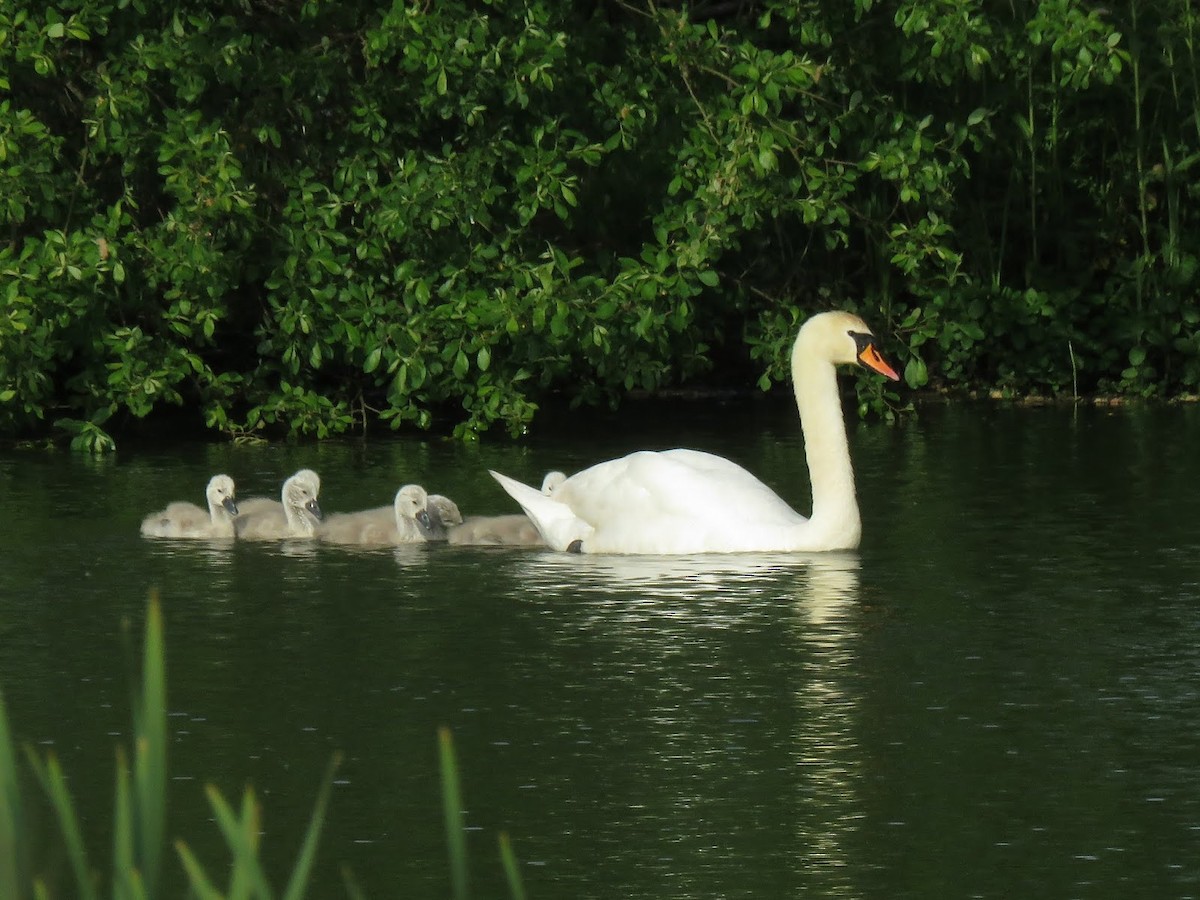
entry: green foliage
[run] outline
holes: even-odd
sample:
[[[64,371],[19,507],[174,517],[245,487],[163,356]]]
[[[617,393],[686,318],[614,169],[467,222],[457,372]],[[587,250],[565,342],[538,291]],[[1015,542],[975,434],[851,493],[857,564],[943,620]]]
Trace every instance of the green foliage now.
[[[795,323],[820,308],[851,307],[897,338],[907,385],[1056,393],[1071,389],[1162,395],[1200,389],[1200,339],[1194,306],[1200,245],[1192,202],[1200,153],[1198,17],[1184,0],[1091,7],[1068,0],[846,2],[765,0],[754,5],[578,5],[543,0],[370,4],[355,0],[241,7],[148,0],[78,0],[57,8],[16,0],[0,12],[0,434],[21,435],[56,428],[84,450],[111,449],[112,434],[172,407],[192,408],[206,427],[231,436],[336,435],[377,422],[475,435],[496,424],[521,434],[546,398],[562,392],[581,404],[615,403],[624,393],[713,378],[770,386],[782,378]]]

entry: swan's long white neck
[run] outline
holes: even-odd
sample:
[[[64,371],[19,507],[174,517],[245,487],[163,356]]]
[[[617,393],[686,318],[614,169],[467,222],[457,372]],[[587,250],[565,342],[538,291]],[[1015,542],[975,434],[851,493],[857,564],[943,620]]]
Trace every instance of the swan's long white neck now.
[[[857,503],[853,472],[834,364],[820,354],[803,347],[803,333],[794,346],[792,358],[793,385],[805,443],[805,449],[813,495],[812,515],[807,525],[807,536],[820,545],[838,549],[856,547],[861,535],[861,521]]]

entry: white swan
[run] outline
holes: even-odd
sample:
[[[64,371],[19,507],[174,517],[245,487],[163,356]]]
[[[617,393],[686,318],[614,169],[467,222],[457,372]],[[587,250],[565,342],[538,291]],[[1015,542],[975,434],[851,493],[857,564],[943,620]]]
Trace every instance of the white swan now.
[[[213,538],[233,538],[235,534],[235,518],[239,512],[235,499],[235,488],[233,480],[229,476],[220,474],[212,477],[206,487],[207,511],[190,502],[182,501],[171,502],[165,509],[147,516],[141,524],[141,535],[149,537],[188,538],[204,539]]]
[[[331,543],[381,546],[425,542],[433,529],[428,507],[430,498],[420,485],[405,485],[398,490],[393,505],[354,512],[332,515],[318,527],[316,535],[320,540]]]
[[[824,551],[856,548],[860,540],[861,524],[836,375],[836,364],[857,362],[895,381],[899,377],[878,351],[873,334],[859,317],[843,312],[827,312],[811,317],[800,330],[791,353],[791,370],[813,492],[813,514],[807,520],[746,469],[724,458],[695,450],[641,451],[587,468],[554,487],[549,496],[493,470],[492,475],[523,508],[551,548],[589,553],[665,554],[765,551]]]
[[[312,538],[323,516],[318,503],[320,479],[314,471],[302,468],[284,482],[281,492],[281,502],[265,498],[248,498],[239,505],[240,514],[235,521],[237,537],[244,540],[273,540],[292,537],[301,538]]]

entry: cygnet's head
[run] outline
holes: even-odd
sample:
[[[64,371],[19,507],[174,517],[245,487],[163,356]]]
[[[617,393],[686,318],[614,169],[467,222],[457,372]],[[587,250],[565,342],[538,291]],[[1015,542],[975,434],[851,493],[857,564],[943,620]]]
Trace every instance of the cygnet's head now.
[[[429,511],[429,497],[424,488],[418,485],[405,485],[399,489],[395,497],[394,506],[397,518],[407,518],[416,521],[423,534],[428,535],[434,530]]]
[[[554,491],[567,479],[566,473],[559,471],[553,470],[546,473],[541,486],[541,493],[547,496],[553,496]]]
[[[428,510],[431,522],[431,528],[429,533],[425,534],[426,540],[440,541],[448,539],[448,528],[462,524],[463,517],[456,503],[445,495],[436,494],[428,496]]]
[[[232,478],[222,473],[211,477],[206,489],[206,497],[210,510],[222,509],[231,517],[235,517],[239,514],[235,499],[235,486]]]
[[[301,469],[284,482],[282,493],[282,501],[285,507],[289,507],[303,518],[310,519],[314,524],[320,522],[323,516],[317,500],[320,490],[320,479],[313,470]]]

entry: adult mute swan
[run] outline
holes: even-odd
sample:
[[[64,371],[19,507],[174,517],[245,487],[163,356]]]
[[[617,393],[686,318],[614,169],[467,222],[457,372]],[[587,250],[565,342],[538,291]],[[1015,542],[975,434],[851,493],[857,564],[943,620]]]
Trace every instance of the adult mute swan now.
[[[587,553],[676,554],[724,552],[823,551],[857,548],[861,525],[835,367],[842,363],[858,363],[896,381],[899,377],[878,351],[874,335],[858,316],[836,311],[815,315],[801,327],[791,353],[791,372],[813,492],[812,517],[806,519],[746,469],[722,457],[694,450],[641,451],[587,468],[554,486],[549,496],[496,471],[490,473],[521,506],[551,548]]]
[[[141,524],[141,535],[149,537],[186,538],[195,539],[232,538],[236,535],[234,520],[239,512],[235,499],[235,488],[233,480],[229,476],[220,474],[210,478],[205,492],[208,505],[207,511],[190,502],[178,501],[168,504],[165,509],[147,516]]]
[[[433,529],[428,509],[429,499],[424,488],[418,485],[405,485],[398,490],[393,505],[354,512],[332,515],[318,527],[316,534],[320,540],[331,543],[371,546],[382,546],[425,542]]]
[[[235,521],[237,537],[244,540],[273,540],[285,538],[311,538],[323,516],[318,503],[320,479],[314,471],[303,468],[284,481],[281,493],[281,502],[265,498],[249,498],[240,504],[240,514]]]

